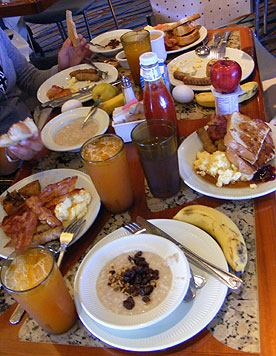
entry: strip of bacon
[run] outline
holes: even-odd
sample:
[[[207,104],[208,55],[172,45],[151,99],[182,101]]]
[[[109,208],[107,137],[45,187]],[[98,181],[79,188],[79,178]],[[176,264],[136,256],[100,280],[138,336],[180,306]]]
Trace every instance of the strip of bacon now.
[[[72,191],[75,188],[76,182],[78,178],[77,176],[72,176],[74,177],[69,177],[59,182],[52,184],[49,185],[44,188],[39,196],[40,200],[44,204],[54,198],[68,193]]]
[[[21,215],[10,216],[3,220],[2,227],[3,231],[5,232],[7,236],[11,237],[11,241],[5,246],[15,246],[16,248],[20,248],[24,246],[30,245],[32,241],[33,235],[36,229],[38,221],[38,217],[35,213],[31,211],[27,211]]]
[[[37,215],[40,222],[41,221],[45,221],[49,226],[53,228],[61,225],[61,221],[54,216],[51,211],[43,206],[42,202],[38,196],[32,196],[25,201],[26,206],[33,211],[33,213]]]

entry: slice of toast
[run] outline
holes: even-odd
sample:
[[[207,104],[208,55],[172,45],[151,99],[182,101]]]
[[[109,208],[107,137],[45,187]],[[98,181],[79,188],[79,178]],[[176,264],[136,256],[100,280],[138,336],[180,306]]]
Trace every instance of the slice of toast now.
[[[72,13],[70,10],[66,10],[66,20],[68,35],[72,42],[73,46],[74,47],[78,47],[80,44],[80,40],[77,33],[75,24],[72,17]]]
[[[196,40],[200,38],[200,34],[198,29],[196,28],[194,28],[194,30],[186,35],[182,36],[177,36],[173,37],[177,40],[177,44],[180,46],[185,46],[196,41]]]
[[[247,161],[251,164],[254,164],[257,160],[264,141],[267,135],[271,130],[267,124],[261,121],[252,119],[247,116],[242,114],[238,112],[234,112],[233,114],[229,115],[227,123],[227,134],[225,135],[224,142],[227,147],[232,150],[238,152],[239,156]]]
[[[196,22],[190,21],[186,23],[183,23],[185,24],[179,26],[172,30],[172,32],[174,36],[183,36],[193,31],[197,26]]]

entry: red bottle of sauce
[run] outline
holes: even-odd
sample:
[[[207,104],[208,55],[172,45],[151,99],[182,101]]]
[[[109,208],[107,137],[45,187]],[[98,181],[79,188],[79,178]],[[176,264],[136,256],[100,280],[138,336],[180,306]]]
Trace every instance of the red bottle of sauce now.
[[[167,119],[171,121],[175,124],[177,132],[177,136],[179,139],[179,135],[177,123],[177,119],[175,107],[173,99],[164,82],[160,71],[158,62],[158,58],[156,54],[152,52],[146,52],[139,57],[141,68],[142,76],[144,80],[144,86],[143,101],[145,116],[147,120],[152,119],[158,119],[162,118]]]

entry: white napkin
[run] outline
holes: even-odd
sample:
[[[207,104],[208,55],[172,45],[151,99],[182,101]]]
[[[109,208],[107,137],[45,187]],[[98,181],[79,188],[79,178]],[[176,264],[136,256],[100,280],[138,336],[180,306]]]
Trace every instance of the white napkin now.
[[[45,123],[49,117],[53,109],[49,107],[50,108],[44,108],[42,109],[38,106],[36,106],[33,114],[33,118],[36,124],[40,131],[42,129]]]
[[[137,99],[135,99],[122,107],[115,108],[113,112],[113,118],[114,124],[118,124],[121,123],[134,121],[142,119],[144,119],[144,110],[142,102],[138,102]]]

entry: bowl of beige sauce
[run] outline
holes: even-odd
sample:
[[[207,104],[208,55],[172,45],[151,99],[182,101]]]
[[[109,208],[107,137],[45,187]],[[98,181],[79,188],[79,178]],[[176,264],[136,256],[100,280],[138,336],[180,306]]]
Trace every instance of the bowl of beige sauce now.
[[[41,136],[44,146],[53,151],[65,151],[78,152],[85,141],[97,135],[104,133],[107,129],[109,125],[109,116],[105,111],[98,109],[94,116],[88,120],[87,124],[82,129],[82,123],[90,109],[90,107],[80,107],[82,108],[73,109],[65,112],[57,116],[47,123],[43,129],[42,128]]]
[[[142,234],[138,235],[124,236],[109,243],[98,249],[96,247],[89,252],[81,264],[77,273],[75,281],[75,291],[85,313],[94,320],[102,325],[116,329],[125,330],[139,329],[153,324],[163,319],[175,310],[182,301],[188,290],[190,278],[190,270],[188,262],[182,251],[173,243],[161,237],[149,234]]]

